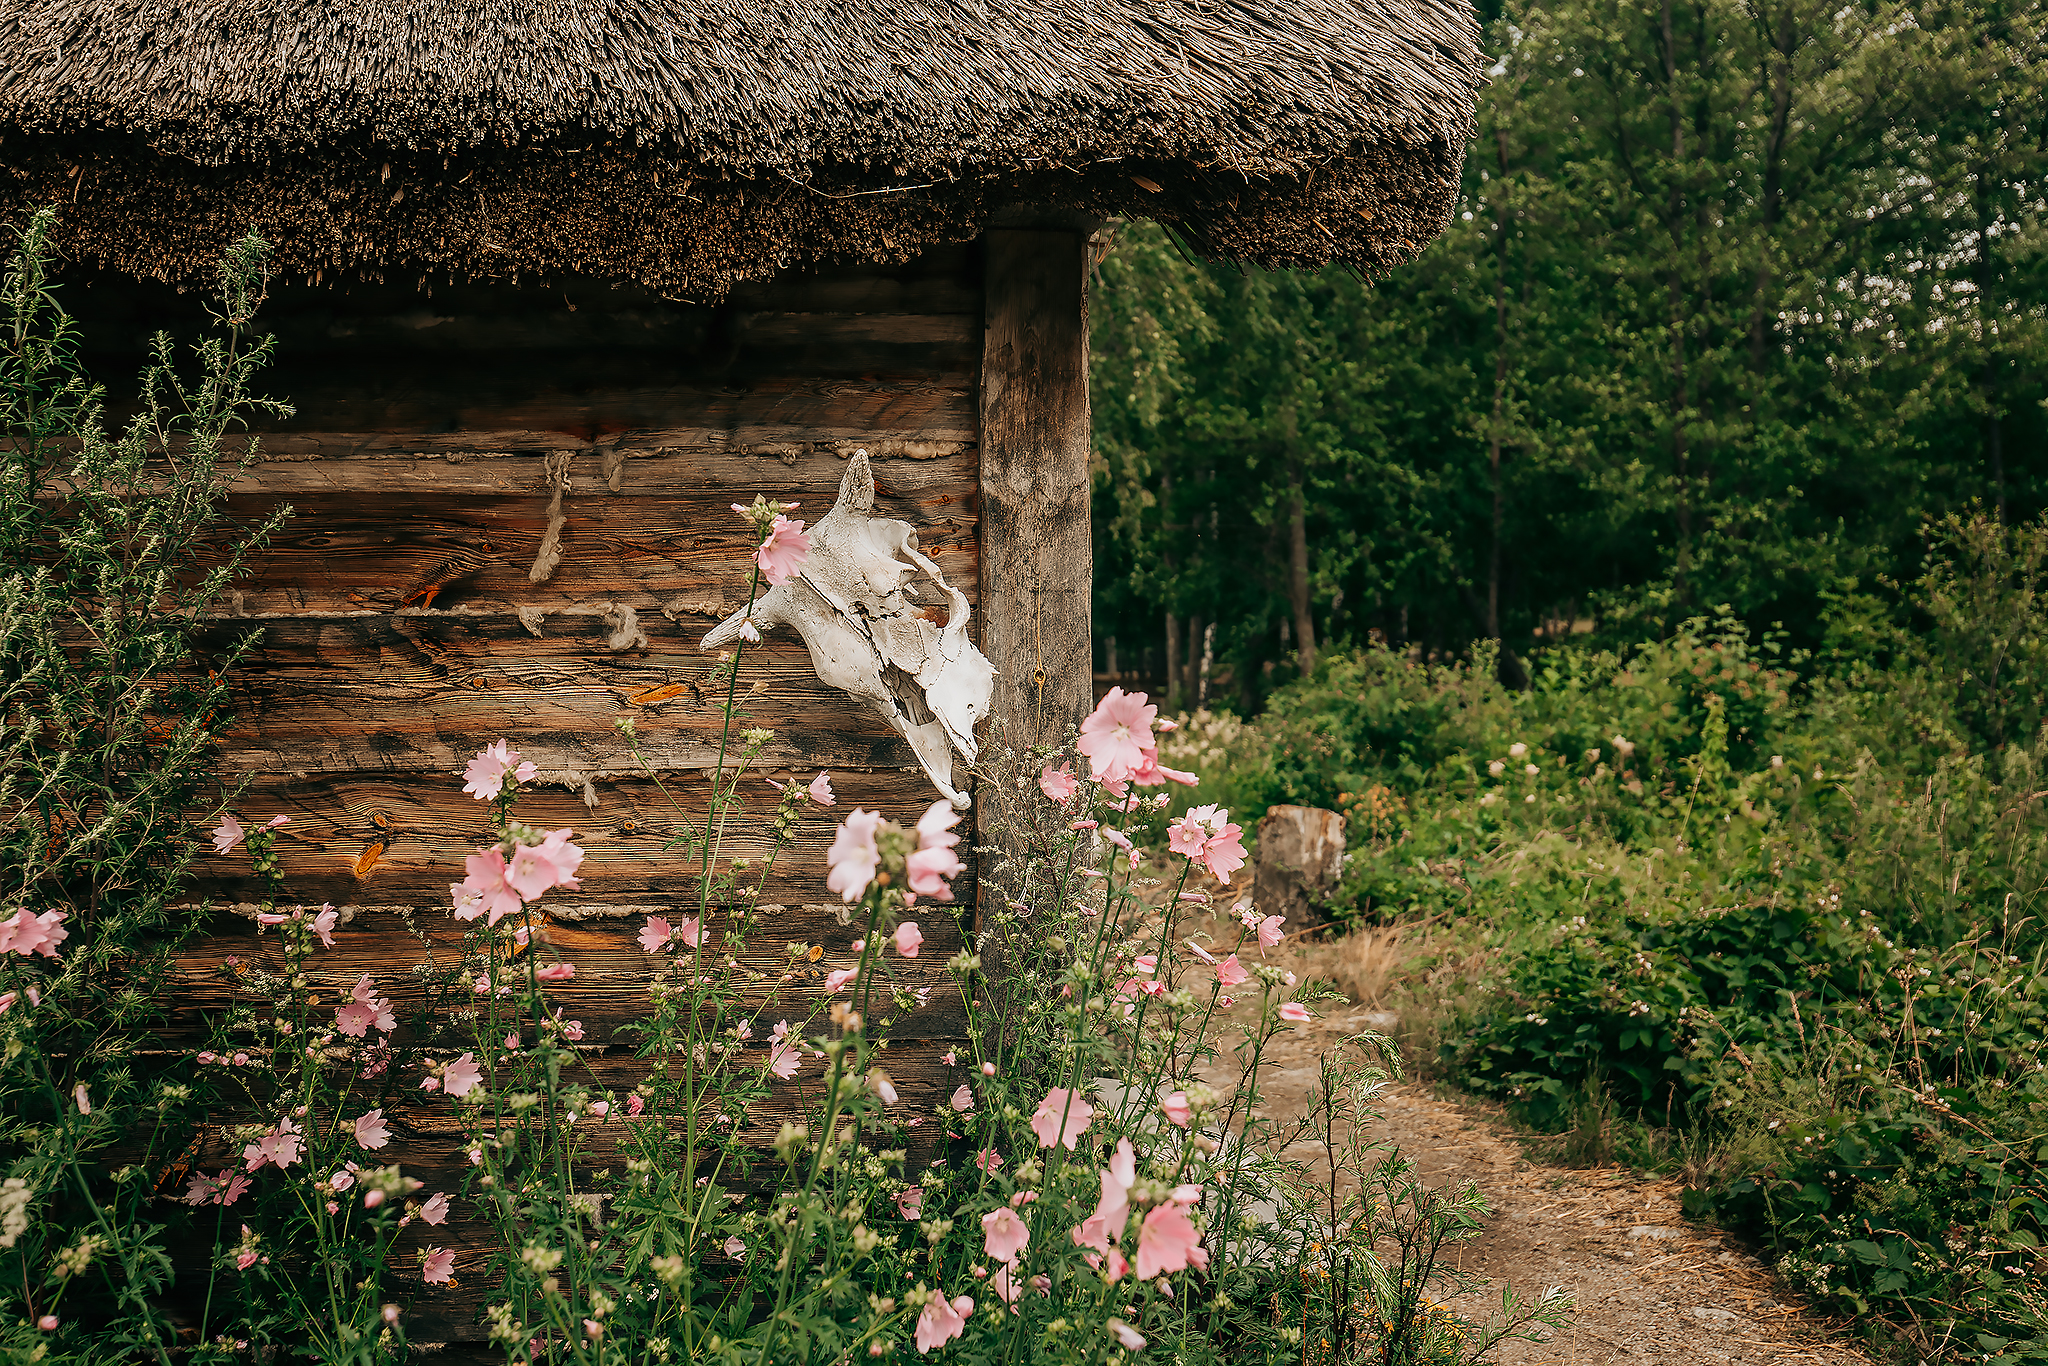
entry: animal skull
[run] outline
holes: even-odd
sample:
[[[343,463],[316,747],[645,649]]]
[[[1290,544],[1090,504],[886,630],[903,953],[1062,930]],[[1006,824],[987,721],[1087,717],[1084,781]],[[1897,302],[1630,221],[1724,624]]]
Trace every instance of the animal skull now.
[[[864,700],[906,738],[933,784],[959,810],[970,806],[970,798],[952,784],[953,754],[972,764],[977,752],[975,729],[991,708],[995,670],[968,637],[969,604],[920,549],[916,530],[906,521],[874,516],[874,482],[867,454],[861,449],[850,460],[834,507],[809,530],[811,550],[800,572],[763,593],[750,610],[732,614],[703,638],[702,649],[720,649],[735,643],[749,614],[759,632],[789,625],[804,639],[820,681]],[[928,584],[933,598],[920,598],[920,587]]]

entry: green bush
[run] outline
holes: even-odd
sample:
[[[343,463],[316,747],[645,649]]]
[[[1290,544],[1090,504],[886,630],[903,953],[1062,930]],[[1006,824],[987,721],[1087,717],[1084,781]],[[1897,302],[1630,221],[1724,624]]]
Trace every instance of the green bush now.
[[[1527,690],[1501,686],[1490,647],[1459,663],[1424,662],[1378,647],[1328,659],[1254,725],[1197,716],[1181,740],[1207,781],[1251,817],[1276,800],[1335,807],[1352,816],[1347,871],[1331,910],[1358,923],[1443,921],[1454,931],[1414,973],[1466,988],[1416,994],[1406,1012],[1439,1040],[1438,1065],[1463,1084],[1504,1098],[1532,1127],[1558,1133],[1584,1124],[1589,1108],[1670,1140],[1637,1150],[1685,1155],[1689,1210],[1759,1238],[1809,1294],[1856,1316],[1878,1316],[1930,1360],[1966,1345],[1972,1359],[2048,1360],[2048,1305],[2036,1291],[2048,1204],[2045,891],[2048,887],[2048,740],[2039,699],[2048,694],[2048,618],[2036,592],[2048,527],[2005,528],[1980,517],[1931,526],[1926,572],[1911,586],[1839,594],[1828,651],[1795,657],[1723,614],[1692,621],[1668,638],[1619,651],[1565,643],[1534,659]]]

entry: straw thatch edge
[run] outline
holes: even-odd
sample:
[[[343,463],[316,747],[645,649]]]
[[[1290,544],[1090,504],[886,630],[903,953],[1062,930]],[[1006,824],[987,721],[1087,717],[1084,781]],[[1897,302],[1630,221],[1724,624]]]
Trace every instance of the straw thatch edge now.
[[[1274,268],[1347,263],[1375,278],[1412,258],[1449,221],[1463,146],[1443,141],[1359,143],[1300,176],[1255,178],[1172,162],[1101,161],[1073,167],[1051,164],[922,186],[866,182],[859,173],[747,179],[656,154],[615,147],[528,149],[498,157],[402,156],[373,143],[321,149],[320,155],[208,166],[156,153],[136,140],[0,134],[0,212],[11,218],[36,205],[58,204],[70,256],[138,277],[182,282],[206,276],[226,243],[253,228],[274,243],[278,268],[286,279],[497,279],[567,275],[605,277],[696,300],[713,301],[740,281],[827,262],[904,261],[928,246],[972,240],[996,214],[1023,206],[1162,220],[1211,258]]]

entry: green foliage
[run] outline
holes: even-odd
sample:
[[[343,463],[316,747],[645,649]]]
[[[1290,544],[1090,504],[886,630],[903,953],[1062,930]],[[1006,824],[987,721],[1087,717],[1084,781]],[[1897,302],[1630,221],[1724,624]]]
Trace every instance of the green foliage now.
[[[154,988],[195,914],[179,902],[228,704],[228,674],[254,638],[201,642],[203,617],[277,521],[237,531],[224,523],[226,485],[247,453],[229,450],[229,437],[253,415],[290,411],[248,391],[269,347],[244,336],[263,289],[265,245],[254,237],[238,243],[222,262],[215,319],[223,332],[195,348],[195,379],[180,376],[168,337],[156,337],[137,413],[117,434],[107,431],[101,395],[74,368],[77,337],[51,280],[53,213],[43,212],[18,229],[0,287],[0,813],[0,921],[32,917],[64,936],[58,945],[0,955],[0,1169],[10,1190],[0,1198],[0,1351],[22,1363],[87,1347],[74,1331],[39,1330],[39,1319],[94,1322],[98,1349],[168,1364],[177,1345],[162,1297],[174,1279],[169,1243],[180,1223],[155,1203],[155,1174],[181,1154],[212,1095],[211,1086],[164,1070],[144,1044],[164,1010]]]
[[[1451,223],[1414,264],[1369,288],[1337,270],[1311,278],[1192,264],[1154,227],[1127,228],[1102,268],[1093,301],[1101,634],[1118,637],[1121,664],[1151,648],[1156,679],[1165,617],[1219,625],[1209,700],[1244,712],[1297,672],[1285,497],[1303,488],[1309,608],[1319,643],[1414,642],[1443,655],[1480,636],[1503,641],[1505,677],[1519,677],[1513,656],[1589,619],[1612,641],[1648,640],[1722,604],[1754,628],[1780,621],[1798,646],[1817,650],[1842,616],[1824,605],[1908,574],[1922,521],[1983,506],[2014,524],[2048,503],[2048,254],[2042,251],[2048,86],[2040,1],[1921,5],[1722,0],[1690,5],[1567,0],[1495,7],[1482,41],[1491,61]],[[1166,688],[1194,706],[1191,677]]]
[[[1911,583],[1841,598],[1835,637],[1861,643],[1822,657],[1758,648],[1730,617],[1690,622],[1663,640],[1618,651],[1562,643],[1534,661],[1528,690],[1503,687],[1483,647],[1469,664],[1432,665],[1377,647],[1325,662],[1254,725],[1198,716],[1176,738],[1211,783],[1252,813],[1266,800],[1305,800],[1351,813],[1350,855],[1332,911],[1355,922],[1450,922],[1453,946],[1410,968],[1436,985],[1409,1004],[1438,1041],[1438,1065],[1586,1155],[1613,1156],[1615,1125],[1635,1125],[1642,1157],[1684,1163],[1691,1211],[1758,1236],[1809,1293],[1851,1315],[1878,1316],[1930,1358],[1955,1340],[1999,1361],[2048,1359],[2040,1249],[2048,1201],[2048,740],[2037,701],[2048,687],[2048,621],[2037,587],[2045,527],[2004,528],[1981,516],[1931,524],[1926,567]]]

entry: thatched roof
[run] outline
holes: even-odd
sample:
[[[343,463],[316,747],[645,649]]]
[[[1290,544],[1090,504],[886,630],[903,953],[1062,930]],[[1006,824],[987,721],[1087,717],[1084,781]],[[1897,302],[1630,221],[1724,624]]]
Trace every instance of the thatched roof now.
[[[137,273],[181,276],[215,254],[223,238],[252,223],[279,243],[288,268],[406,274],[582,271],[700,292],[805,257],[903,255],[925,242],[972,237],[991,211],[1022,204],[1163,218],[1214,254],[1275,266],[1349,260],[1374,273],[1409,257],[1444,223],[1480,79],[1475,30],[1466,0],[890,0],[760,7],[717,0],[39,0],[0,5],[0,192],[17,203],[62,201],[80,249]]]

